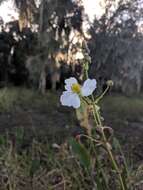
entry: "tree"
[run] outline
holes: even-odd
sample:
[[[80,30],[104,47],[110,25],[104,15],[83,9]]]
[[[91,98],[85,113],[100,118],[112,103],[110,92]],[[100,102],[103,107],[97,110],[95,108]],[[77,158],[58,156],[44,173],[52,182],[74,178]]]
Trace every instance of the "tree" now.
[[[37,15],[39,15],[39,20],[35,21],[38,23],[38,32],[39,40],[37,51],[41,60],[40,80],[39,81],[39,90],[43,93],[45,93],[46,83],[46,68],[50,68],[48,69],[51,70],[51,75],[55,75],[56,70],[58,70],[58,66],[57,59],[55,59],[59,53],[60,52],[62,52],[66,54],[68,53],[69,46],[69,42],[70,34],[72,30],[77,30],[81,33],[82,23],[82,15],[83,7],[78,4],[77,3],[70,0],[64,0],[60,1],[56,0],[42,0],[38,8]]]
[[[27,56],[29,56],[31,53],[34,54],[33,49],[34,51],[35,44],[37,44],[37,35],[29,28],[23,28],[22,32],[21,30],[20,30],[18,21],[12,21],[10,22],[5,24],[1,22],[0,43],[0,81],[4,84],[2,85],[6,86],[10,83],[14,84],[15,85],[22,85],[27,83],[28,77],[28,71],[25,64]]]
[[[30,65],[30,59],[31,61],[31,65],[34,66],[37,71],[35,72],[38,77],[39,86],[39,90],[43,93],[45,93],[46,83],[47,71],[51,70],[50,71],[50,75],[54,75],[60,69],[58,68],[59,62],[58,57],[60,53],[62,54],[67,56],[70,45],[70,39],[71,31],[76,30],[80,33],[82,30],[82,20],[83,8],[79,1],[65,0],[40,0],[38,5],[36,0],[13,0],[19,12],[19,21],[18,19],[19,27],[19,33],[15,34],[21,38],[22,38],[21,44],[24,43],[27,38],[27,34],[24,41],[24,33],[25,29],[35,30],[34,34],[37,34],[37,43],[33,48],[30,55],[28,53],[28,68],[32,68]],[[18,51],[18,49],[15,48],[15,51]],[[34,63],[33,62],[37,63],[37,67]],[[30,71],[31,75],[34,72]],[[34,76],[33,79],[37,79]],[[4,0],[0,2],[4,2]],[[32,61],[35,60],[37,61]]]
[[[95,18],[93,25],[91,27],[89,32],[91,36],[91,40],[89,40],[89,47],[91,54],[92,59],[91,72],[92,77],[95,73],[102,87],[105,80],[109,79],[113,79],[115,83],[115,88],[119,89],[123,92],[127,94],[131,94],[135,92],[140,92],[141,88],[141,79],[143,67],[142,58],[142,35],[138,30],[138,25],[143,17],[143,12],[138,0],[128,1],[123,0],[118,3],[117,7],[113,10],[113,6],[115,2],[110,0],[106,2],[105,12],[100,19]]]

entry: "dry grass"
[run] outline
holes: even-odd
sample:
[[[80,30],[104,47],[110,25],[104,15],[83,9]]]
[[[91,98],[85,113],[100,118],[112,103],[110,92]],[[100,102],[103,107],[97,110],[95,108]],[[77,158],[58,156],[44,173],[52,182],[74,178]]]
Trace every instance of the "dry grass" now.
[[[59,146],[54,145],[49,142],[38,142],[35,137],[32,142],[32,143],[25,147],[23,147],[23,135],[22,131],[17,131],[12,139],[9,135],[5,136],[0,136],[0,190],[63,190],[89,190],[94,188],[92,187],[96,187],[95,183],[96,167],[90,174],[83,168],[79,161],[72,152],[67,142]],[[132,185],[130,186],[129,190],[141,190],[142,185],[143,173],[143,166],[141,165],[137,168],[130,168],[129,173],[130,171],[131,181]],[[114,187],[114,183],[112,184],[111,180],[114,182],[114,178],[117,179],[114,173],[109,166],[104,166],[106,169],[106,173],[108,173],[108,169],[110,169],[109,175],[105,176],[109,181],[113,186],[108,189],[119,189]],[[107,190],[105,187],[98,190]],[[107,161],[107,165],[109,164]]]
[[[8,133],[0,136],[0,190],[71,190],[88,190],[93,189],[94,183],[95,182],[88,173],[84,170],[79,161],[72,152],[68,144],[67,140],[58,147],[53,147],[53,142],[47,140],[44,136],[39,140],[34,134],[30,143],[25,142],[25,140],[23,128],[17,128],[11,137]],[[0,112],[4,113],[17,111],[19,109],[36,109],[43,113],[44,112],[50,113],[59,109],[61,109],[58,102],[60,98],[55,94],[49,92],[44,96],[42,96],[36,92],[26,89],[10,88],[12,89],[0,89]],[[106,96],[101,105],[105,115],[112,119],[117,120],[140,121],[143,115],[143,103],[142,96],[138,97],[129,98],[119,95],[115,95],[113,96]],[[129,171],[131,176],[132,186],[129,190],[142,190],[143,178],[143,167],[140,163],[138,166],[130,166]],[[73,117],[65,110],[60,110],[65,113],[66,121],[70,119],[67,117]],[[51,114],[48,119],[57,121]],[[62,132],[59,135],[61,139],[63,134]],[[96,173],[96,167],[94,172],[92,173]],[[56,116],[59,116],[56,111]]]

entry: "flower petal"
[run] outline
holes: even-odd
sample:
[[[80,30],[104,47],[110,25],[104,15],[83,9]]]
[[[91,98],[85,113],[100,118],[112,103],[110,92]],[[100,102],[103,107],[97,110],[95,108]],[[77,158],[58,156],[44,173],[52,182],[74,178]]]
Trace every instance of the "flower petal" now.
[[[77,79],[73,77],[69,77],[71,78],[65,80],[65,84],[72,84],[77,83]]]
[[[70,78],[65,80],[65,85],[66,83],[65,88],[66,90],[71,91],[71,86],[74,84],[78,83],[76,78],[72,77],[70,77]]]
[[[97,83],[95,79],[87,79],[84,83],[82,88],[81,91],[82,96],[86,96],[84,97],[91,95],[96,88],[97,84],[96,86]]]
[[[70,108],[71,105],[70,100],[71,92],[65,91],[64,91],[60,98],[60,101],[63,106],[69,106]]]
[[[73,94],[72,94],[71,98],[70,102],[71,100],[71,106],[77,109],[78,108],[80,107],[80,100],[79,96],[75,93]]]
[[[62,95],[61,96],[60,100],[62,105],[71,107],[78,108],[80,107],[80,99],[78,95],[74,93],[72,93],[68,91],[64,91]]]

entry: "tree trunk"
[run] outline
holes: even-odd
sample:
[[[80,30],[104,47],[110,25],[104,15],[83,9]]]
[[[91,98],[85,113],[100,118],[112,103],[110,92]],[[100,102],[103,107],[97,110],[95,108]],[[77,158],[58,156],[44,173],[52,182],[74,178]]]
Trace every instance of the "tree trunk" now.
[[[42,59],[41,64],[42,62],[41,67],[42,67],[41,70],[39,82],[39,89],[40,93],[45,94],[46,88],[46,72],[45,65],[46,65],[44,61]],[[44,0],[42,0],[40,10],[39,25],[39,49],[41,49],[42,43],[43,26],[43,20],[44,4]]]
[[[43,65],[40,76],[39,85],[39,89],[40,93],[45,94],[46,90],[46,74],[45,65]]]

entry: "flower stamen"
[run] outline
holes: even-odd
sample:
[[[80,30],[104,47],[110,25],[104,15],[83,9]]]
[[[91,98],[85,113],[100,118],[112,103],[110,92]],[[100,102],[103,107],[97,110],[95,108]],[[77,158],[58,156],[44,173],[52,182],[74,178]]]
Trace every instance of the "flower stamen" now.
[[[81,90],[81,86],[77,83],[73,83],[75,84],[72,84],[71,88],[73,92],[79,94]]]

